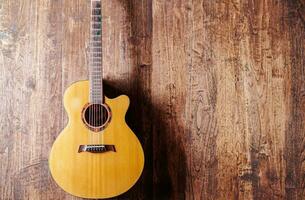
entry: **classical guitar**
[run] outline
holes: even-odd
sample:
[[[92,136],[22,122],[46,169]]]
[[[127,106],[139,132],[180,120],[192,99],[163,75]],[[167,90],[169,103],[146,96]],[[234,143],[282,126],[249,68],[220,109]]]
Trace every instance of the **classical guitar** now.
[[[122,95],[113,99],[105,97],[103,92],[102,71],[102,23],[101,0],[91,0],[90,52],[89,55],[89,80],[76,82],[67,89],[64,95],[64,105],[68,115],[69,120],[67,125],[57,138],[54,143],[51,150],[49,160],[49,165],[52,176],[55,181],[62,189],[71,194],[78,197],[99,199],[108,198],[120,195],[128,190],[134,185],[141,175],[144,165],[144,155],[141,144],[136,136],[128,126],[125,121],[125,115],[129,105],[129,97]]]

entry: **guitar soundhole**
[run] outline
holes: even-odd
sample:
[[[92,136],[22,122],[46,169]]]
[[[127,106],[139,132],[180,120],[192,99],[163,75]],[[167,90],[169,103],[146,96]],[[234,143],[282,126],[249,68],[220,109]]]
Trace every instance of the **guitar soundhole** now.
[[[96,131],[100,131],[109,123],[110,119],[110,110],[108,106],[104,104],[89,104],[84,108],[83,113],[83,120],[87,127],[92,130],[98,132]]]

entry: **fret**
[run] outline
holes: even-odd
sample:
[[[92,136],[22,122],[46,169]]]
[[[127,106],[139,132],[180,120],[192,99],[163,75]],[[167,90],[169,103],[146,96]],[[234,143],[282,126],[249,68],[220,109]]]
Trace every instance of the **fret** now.
[[[102,39],[101,35],[97,34],[91,34],[90,37],[90,42],[101,42],[102,40]],[[91,30],[94,31],[98,31],[96,30]]]
[[[89,74],[92,76],[97,77],[101,77],[101,72],[100,74],[101,70],[96,70],[96,71]]]
[[[98,68],[100,72],[101,70],[101,65],[102,67],[101,63],[99,64],[92,65],[94,64],[91,65],[90,63],[90,68],[93,69],[97,69]]]
[[[92,103],[101,104],[102,102],[102,96],[97,97],[99,98],[91,98]]]
[[[92,49],[101,48],[102,40],[91,40],[90,45],[93,45],[89,47]],[[94,45],[96,46],[93,46]]]
[[[101,70],[97,70],[94,72],[90,73],[90,76],[95,76],[93,75],[100,74],[97,76],[101,76],[101,72],[103,72]]]
[[[90,76],[94,77],[92,76],[97,77],[101,77],[101,72],[103,71],[99,70],[101,71],[97,71],[93,73],[95,74],[91,73]],[[95,75],[98,74],[100,75]]]
[[[102,43],[102,39],[100,37],[102,36],[98,35],[91,35],[89,43],[91,45],[92,44],[93,45],[97,45],[95,46],[91,46],[91,48],[94,47],[101,47]],[[97,46],[98,45],[100,46]]]
[[[102,55],[102,53],[97,53],[91,52],[91,57],[101,57]]]
[[[102,63],[97,63],[93,65],[90,65],[91,69],[101,69]]]
[[[90,54],[89,60],[90,63],[97,63],[101,64],[102,60],[102,53],[101,56],[97,57],[95,56],[91,56]],[[89,53],[91,54],[93,53]]]
[[[93,46],[93,44],[90,48],[90,52],[89,50],[90,53],[93,52],[95,53],[98,52],[102,53],[102,47],[100,46]]]
[[[90,65],[91,70],[96,70],[92,73],[95,73],[97,71],[102,71],[101,68],[102,65],[94,66]]]
[[[93,75],[91,72],[90,76],[96,78],[98,78],[102,76],[102,72],[101,74],[102,71],[96,71]]]
[[[96,63],[90,63],[90,67],[99,67],[99,69],[102,65],[102,63],[100,61],[99,63],[95,62]]]
[[[102,81],[97,81],[91,80],[93,88],[92,86],[92,90],[96,90],[95,87],[96,89],[96,85],[101,85]]]
[[[90,53],[102,53],[100,54],[104,53],[100,50],[96,50],[92,49],[91,48]]]
[[[96,41],[91,41],[90,44],[91,46],[96,47],[100,47],[102,44],[103,43],[98,41],[94,42]]]
[[[92,26],[91,30],[94,31],[96,31],[96,34],[92,33],[91,36],[93,36],[100,35],[98,31],[100,31],[100,28],[93,28]]]
[[[101,41],[102,39],[100,35],[90,35],[90,39],[94,41]]]
[[[89,56],[90,56],[90,61],[93,61],[100,62],[98,61],[102,62],[102,56],[96,57],[98,56],[93,56],[92,53],[93,55],[92,51]]]
[[[102,58],[92,57],[91,58],[89,61],[91,65],[91,63],[94,64],[102,64]]]
[[[92,44],[96,43],[101,44],[101,41],[94,41],[96,42],[94,42],[89,43],[93,45],[91,45],[89,50],[91,51],[89,52],[102,52],[102,47],[101,46],[97,46],[98,45],[96,44],[96,46],[92,46],[94,45]]]
[[[99,29],[91,29],[90,40],[92,42],[96,41],[100,41],[101,43],[102,39],[101,30]]]
[[[101,47],[102,43],[102,38],[101,37],[96,35],[92,35],[90,38],[89,44],[93,44],[97,45],[97,44],[101,46],[91,46],[91,48],[100,47]]]
[[[100,89],[96,89],[97,84],[98,85],[101,85],[102,81],[96,82],[95,82],[92,80],[91,79],[92,85],[92,91],[97,91]],[[97,93],[96,95],[98,95]]]
[[[95,56],[93,55],[98,55],[96,56],[95,57],[99,56],[97,57],[102,57],[103,53],[102,51],[97,51],[91,50],[89,56],[90,54],[90,58],[93,58]]]
[[[90,63],[91,70],[92,69],[101,69],[102,63],[100,62],[101,63],[96,63],[92,64]]]
[[[99,47],[92,47],[94,46],[90,47],[90,50],[98,50],[102,51],[102,47],[98,46]]]
[[[98,56],[93,56],[93,53],[90,53],[90,57],[89,58],[91,62],[102,62],[102,53],[101,55],[97,57]]]
[[[89,65],[92,69],[92,67],[97,67],[101,68],[102,67],[102,63],[101,58],[99,61],[93,60],[90,61],[89,59]]]
[[[92,86],[93,86],[91,90],[94,91],[98,91],[103,88],[100,88],[103,86],[98,86],[102,84],[100,83],[103,81],[96,82],[92,81],[92,80],[90,81],[94,83],[93,84]],[[98,95],[97,93],[96,95]]]
[[[93,78],[93,76],[96,77],[101,77],[101,72],[103,71],[96,71],[93,75],[92,73],[90,74]],[[99,75],[96,75],[97,74]]]
[[[101,65],[96,66],[92,66],[91,64],[91,69],[97,71],[97,70],[101,71]]]

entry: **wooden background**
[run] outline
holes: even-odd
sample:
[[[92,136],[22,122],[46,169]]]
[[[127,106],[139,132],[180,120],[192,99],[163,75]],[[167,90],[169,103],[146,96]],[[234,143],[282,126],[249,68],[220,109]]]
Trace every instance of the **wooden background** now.
[[[138,135],[144,147],[146,156],[146,166],[140,181],[127,193],[116,199],[197,200],[227,200],[232,199],[255,200],[282,199],[301,200],[305,199],[305,19],[305,0],[108,0],[104,0],[104,38],[105,82],[111,85],[110,94],[118,90],[129,95],[132,102],[128,118],[129,124]],[[89,0],[0,0],[0,195],[0,199],[59,199],[78,199],[65,193],[53,182],[48,170],[48,155],[51,145],[68,120],[62,104],[62,96],[67,86],[76,81],[87,78],[87,60],[89,28]]]

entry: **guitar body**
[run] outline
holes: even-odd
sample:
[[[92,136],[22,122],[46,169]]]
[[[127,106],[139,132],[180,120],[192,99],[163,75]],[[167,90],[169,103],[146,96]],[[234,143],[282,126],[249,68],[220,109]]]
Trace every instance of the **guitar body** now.
[[[89,100],[88,96],[89,92],[89,81],[81,81],[71,85],[64,94],[64,105],[68,114],[69,121],[66,127],[57,138],[52,147],[49,159],[49,165],[52,176],[59,186],[67,192],[75,196],[86,198],[110,198],[124,193],[134,185],[141,175],[144,165],[144,154],[140,143],[138,139],[125,122],[125,115],[129,105],[129,99],[125,94],[114,99],[105,98],[105,103],[110,108],[111,118],[109,122],[105,128],[98,132],[92,131],[87,127],[82,119],[82,111]],[[100,153],[94,152],[79,152],[80,145],[87,145],[90,144],[100,144],[113,145],[115,150]]]

